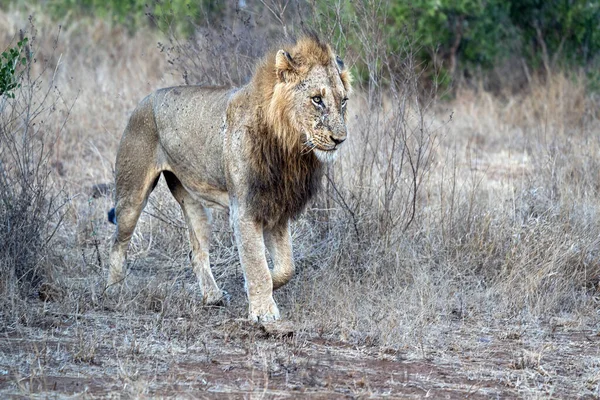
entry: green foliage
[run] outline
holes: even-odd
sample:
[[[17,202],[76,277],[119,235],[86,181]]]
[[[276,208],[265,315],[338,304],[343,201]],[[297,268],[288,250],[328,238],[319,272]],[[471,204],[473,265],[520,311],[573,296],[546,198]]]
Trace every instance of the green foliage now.
[[[323,37],[328,38],[343,56],[347,50],[360,55],[369,47],[376,46],[387,54],[401,54],[408,48],[415,52],[418,60],[429,69],[446,82],[458,74],[469,77],[493,68],[499,62],[517,57],[525,60],[532,69],[561,67],[566,68],[576,65],[590,66],[599,60],[600,49],[600,1],[576,0],[396,0],[382,1],[364,0],[329,2],[311,0],[307,9],[312,9],[314,22]],[[132,32],[143,26],[150,26],[164,31],[171,30],[178,34],[191,34],[196,27],[214,21],[219,21],[238,1],[196,0],[42,0],[44,11],[60,20],[75,20],[83,18],[100,18],[125,27]],[[16,65],[13,53],[7,52],[7,57],[2,58],[1,88],[8,92],[15,82],[12,71]],[[369,73],[364,64],[376,69],[377,60],[354,64],[356,77],[367,79]],[[0,0],[0,6],[25,3],[29,0]],[[247,0],[248,7],[254,10],[263,7],[260,1]]]
[[[590,92],[600,93],[600,68],[590,68],[590,70],[586,72],[587,88]]]
[[[149,25],[163,30],[170,29],[187,34],[193,30],[193,25],[201,21],[208,15],[217,18],[224,6],[219,0],[128,0],[124,1],[118,0],[54,0],[47,3],[47,10],[56,18],[78,18],[93,17],[111,21],[112,23],[124,26],[133,31],[144,25]]]
[[[492,66],[498,57],[507,54],[506,38],[510,36],[511,30],[507,20],[509,7],[508,3],[500,0],[418,0],[414,1],[400,0],[392,0],[390,10],[391,27],[390,44],[393,49],[404,45],[407,38],[405,32],[409,32],[422,48],[421,57],[431,61],[433,57],[433,50],[438,51],[436,55],[450,62],[449,68],[454,69],[457,57],[469,66],[481,66],[485,68]]]
[[[392,50],[400,48],[408,43],[418,43],[420,50],[417,55],[423,61],[436,68],[442,67],[452,75],[458,72],[472,75],[476,71],[490,70],[499,61],[515,57],[522,58],[535,70],[543,66],[547,70],[557,67],[589,66],[599,58],[600,50],[600,2],[584,0],[430,0],[390,0],[387,25],[389,32],[388,44]]]
[[[313,9],[313,15],[312,22],[322,36],[327,38],[342,58],[348,46],[356,46],[357,42],[356,38],[352,36],[349,28],[351,24],[355,24],[356,12],[355,7],[356,5],[349,1],[336,3],[332,5],[326,2],[320,2],[314,1],[312,5]]]
[[[580,0],[562,1],[556,0],[524,0],[518,1],[512,0],[510,10],[510,18],[512,22],[519,30],[525,53],[531,61],[539,63],[540,61],[547,62],[561,58],[566,62],[583,63],[589,63],[600,53],[600,1]],[[545,61],[540,57],[548,57]]]
[[[12,91],[20,87],[18,80],[17,68],[19,64],[24,65],[27,63],[26,57],[21,57],[21,54],[28,41],[28,37],[26,37],[18,42],[16,46],[8,49],[0,55],[0,96],[6,96],[10,98],[14,98],[14,94]]]

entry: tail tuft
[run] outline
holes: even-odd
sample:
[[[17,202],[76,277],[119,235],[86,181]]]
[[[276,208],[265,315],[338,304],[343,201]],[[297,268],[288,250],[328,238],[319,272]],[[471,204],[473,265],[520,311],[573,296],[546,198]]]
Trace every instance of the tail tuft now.
[[[117,223],[116,217],[116,213],[115,208],[113,208],[109,210],[108,215],[108,221],[116,225]]]

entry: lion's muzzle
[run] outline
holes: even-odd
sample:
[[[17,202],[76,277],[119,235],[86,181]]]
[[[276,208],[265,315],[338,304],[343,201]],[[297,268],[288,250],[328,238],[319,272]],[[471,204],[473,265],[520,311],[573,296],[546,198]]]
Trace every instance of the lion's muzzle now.
[[[336,148],[347,139],[347,132],[344,128],[344,130],[338,133],[335,133],[331,132],[330,135],[330,140],[334,143]]]

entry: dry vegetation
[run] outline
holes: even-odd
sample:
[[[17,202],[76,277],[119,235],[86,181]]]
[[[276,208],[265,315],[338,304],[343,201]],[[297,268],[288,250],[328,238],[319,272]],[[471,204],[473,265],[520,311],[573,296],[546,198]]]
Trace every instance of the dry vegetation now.
[[[276,293],[276,299],[294,334],[270,332],[243,323],[247,311],[239,262],[226,216],[215,215],[211,260],[217,281],[230,294],[230,304],[222,308],[202,308],[193,289],[195,281],[189,267],[186,228],[178,207],[161,181],[140,221],[130,247],[128,284],[118,300],[103,297],[109,239],[115,228],[106,222],[106,212],[112,205],[112,170],[119,139],[131,110],[142,97],[160,87],[202,80],[212,73],[216,51],[202,52],[212,42],[199,40],[182,47],[146,30],[133,35],[99,21],[84,21],[59,29],[38,11],[35,20],[33,86],[24,84],[17,98],[22,106],[28,92],[41,104],[41,113],[24,119],[21,108],[0,104],[2,132],[23,141],[23,125],[31,126],[30,149],[45,180],[35,187],[46,197],[35,204],[39,238],[15,238],[2,231],[1,269],[0,391],[5,395],[72,394],[94,398],[117,392],[126,397],[232,395],[285,397],[287,392],[317,395],[440,397],[600,397],[600,200],[600,97],[587,91],[584,75],[558,73],[536,79],[518,94],[490,94],[480,89],[458,89],[452,100],[442,101],[423,94],[409,58],[398,68],[398,79],[387,86],[364,85],[350,101],[350,141],[336,164],[329,169],[322,195],[293,226],[294,251],[298,272],[291,284]],[[249,44],[220,62],[237,69],[214,80],[235,81],[243,78],[258,51]],[[26,14],[0,11],[0,49],[8,46],[28,24]],[[16,285],[17,268],[25,256],[30,257],[30,286]],[[377,39],[376,26],[367,25],[359,36],[366,41]],[[2,162],[18,148],[2,141],[0,155]],[[243,31],[244,26],[213,34],[212,40]],[[264,32],[243,38],[259,41]],[[230,38],[218,50],[229,51]],[[356,62],[358,56],[350,54],[347,62]]]

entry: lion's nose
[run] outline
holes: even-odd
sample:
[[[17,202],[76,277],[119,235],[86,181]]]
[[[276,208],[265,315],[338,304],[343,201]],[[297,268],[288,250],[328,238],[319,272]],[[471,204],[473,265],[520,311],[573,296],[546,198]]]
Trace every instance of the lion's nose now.
[[[337,136],[331,135],[330,137],[333,142],[337,145],[338,145],[345,141],[346,140],[346,136],[345,135],[341,136]]]

